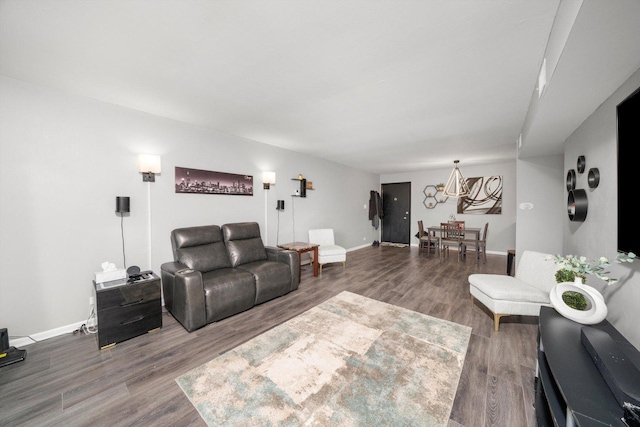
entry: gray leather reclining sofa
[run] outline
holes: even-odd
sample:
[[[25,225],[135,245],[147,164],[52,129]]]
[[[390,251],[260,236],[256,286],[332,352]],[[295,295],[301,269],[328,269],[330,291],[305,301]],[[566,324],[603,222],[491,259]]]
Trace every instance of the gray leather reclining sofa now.
[[[162,264],[161,271],[165,306],[170,313],[190,332],[211,323],[233,315],[297,289],[299,284],[299,261],[297,253],[263,245],[258,224],[253,222],[227,224],[220,226],[214,225],[182,228],[171,231],[171,239],[174,261]]]

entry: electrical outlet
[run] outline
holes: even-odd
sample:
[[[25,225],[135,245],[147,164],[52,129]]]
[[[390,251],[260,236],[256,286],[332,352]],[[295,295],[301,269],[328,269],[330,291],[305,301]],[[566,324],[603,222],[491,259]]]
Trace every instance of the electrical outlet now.
[[[94,297],[89,297],[89,305],[92,306],[94,305]]]

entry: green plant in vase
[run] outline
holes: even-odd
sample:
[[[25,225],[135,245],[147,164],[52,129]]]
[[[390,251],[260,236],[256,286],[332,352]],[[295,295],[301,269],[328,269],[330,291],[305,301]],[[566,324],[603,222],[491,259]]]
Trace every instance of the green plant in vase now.
[[[570,270],[566,269],[561,269],[556,272],[555,277],[556,283],[570,282],[574,282],[576,277],[578,277],[582,279],[583,284],[586,278],[587,277],[578,275],[574,272]]]
[[[572,291],[567,291],[562,294],[562,301],[573,309],[583,311],[587,309],[588,304],[584,295],[578,292]],[[580,278],[582,283],[584,284],[586,277],[568,269],[559,269],[554,276],[557,283],[570,282],[574,282],[576,277]]]
[[[616,283],[618,279],[608,277],[609,271],[604,270],[612,264],[607,257],[601,257],[596,260],[589,260],[583,256],[566,255],[566,256],[557,255],[548,258],[562,267],[562,270],[566,270],[574,274],[574,278],[577,276],[583,278],[583,284],[587,274],[592,274],[605,281],[609,285]],[[620,253],[616,256],[615,263],[633,262],[637,256],[632,252],[627,253]]]
[[[570,307],[576,310],[583,311],[587,309],[588,305],[587,300],[583,294],[578,292],[572,291],[567,291],[562,294],[562,299],[565,304]]]
[[[580,278],[583,285],[586,279],[586,274],[592,274],[605,281],[609,286],[618,280],[608,277],[609,271],[605,271],[606,267],[612,265],[607,257],[601,257],[596,260],[589,260],[585,257],[581,256],[568,255],[564,256],[557,255],[549,258],[555,261],[556,264],[564,267],[555,273],[555,279],[557,283],[570,282],[574,282],[576,278]],[[582,293],[573,291],[565,291],[561,296],[564,303],[573,309],[583,311],[589,309],[589,304],[586,298]],[[628,254],[623,253],[619,253],[615,260],[616,263],[633,262],[637,256],[630,251]]]
[[[597,324],[606,318],[608,311],[604,297],[598,290],[584,283],[587,274],[592,274],[604,281],[609,285],[616,283],[617,279],[608,277],[609,272],[605,269],[612,264],[605,256],[591,261],[584,256],[563,255],[547,256],[547,260],[552,260],[560,267],[555,276],[557,283],[551,290],[549,296],[551,304],[559,314],[569,319],[582,324]],[[632,262],[637,258],[633,252],[619,253],[614,261],[618,263]]]

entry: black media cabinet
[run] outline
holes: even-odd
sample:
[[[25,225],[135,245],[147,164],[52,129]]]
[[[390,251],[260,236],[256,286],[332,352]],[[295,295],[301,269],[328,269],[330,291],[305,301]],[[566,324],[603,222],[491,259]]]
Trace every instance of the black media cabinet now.
[[[583,325],[565,318],[550,307],[542,307],[539,319],[538,348],[538,363],[536,373],[536,414],[539,427],[548,426],[592,426],[596,427],[609,426],[626,426],[622,419],[624,411],[616,399],[581,341],[581,330]],[[640,366],[640,353],[606,320],[596,325],[591,326],[607,332],[636,366]]]

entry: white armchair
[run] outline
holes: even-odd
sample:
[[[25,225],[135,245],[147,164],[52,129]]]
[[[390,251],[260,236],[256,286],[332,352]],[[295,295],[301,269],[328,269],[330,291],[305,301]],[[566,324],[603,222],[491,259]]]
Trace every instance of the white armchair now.
[[[342,262],[344,271],[346,268],[346,249],[335,244],[334,234],[333,229],[313,229],[309,231],[309,243],[318,244],[318,261],[320,275],[322,272],[323,264]]]
[[[551,306],[550,292],[556,284],[555,274],[561,267],[551,260],[547,260],[549,254],[531,251],[524,251],[517,267],[515,277],[497,274],[473,274],[469,276],[470,290],[472,305],[475,298],[487,307],[494,315],[494,330],[499,331],[499,321],[501,317],[511,315],[522,315],[539,316],[541,306]]]

